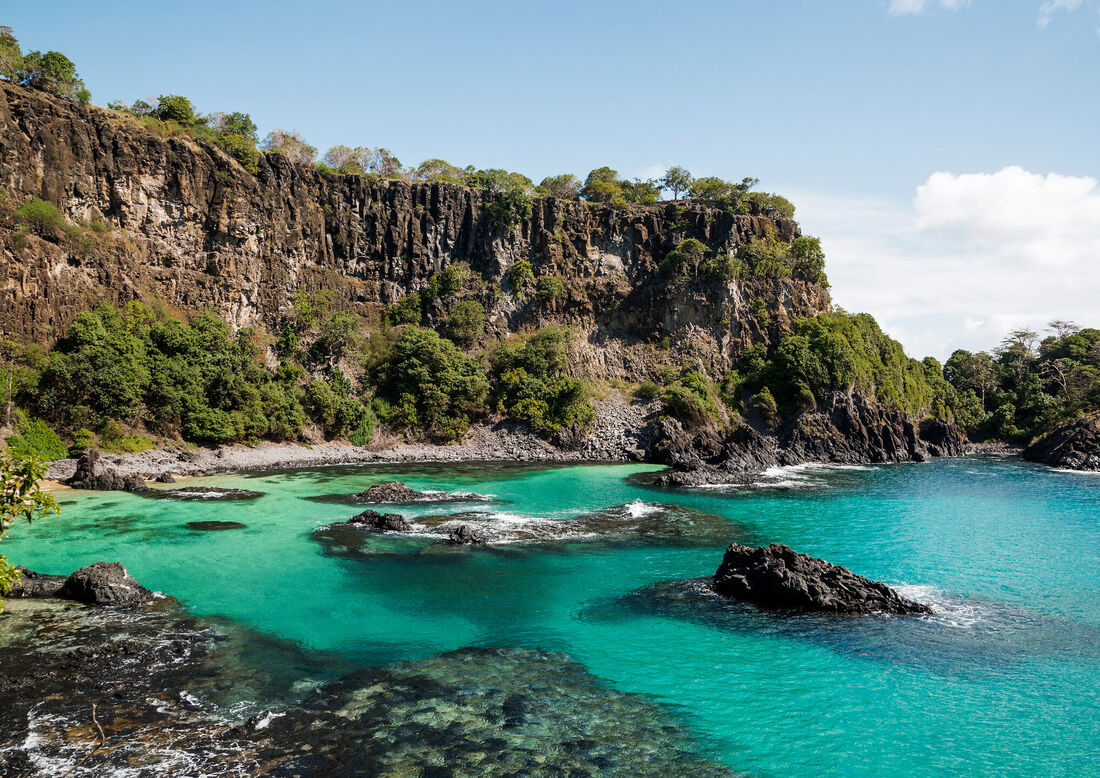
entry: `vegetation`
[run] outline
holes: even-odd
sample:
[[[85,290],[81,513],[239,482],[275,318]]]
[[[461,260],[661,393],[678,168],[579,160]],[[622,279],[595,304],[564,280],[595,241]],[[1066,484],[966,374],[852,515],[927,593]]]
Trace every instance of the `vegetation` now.
[[[1100,329],[1081,329],[1070,322],[1056,321],[1049,324],[1050,334],[1041,340],[1037,332],[1022,330],[1012,332],[993,353],[957,350],[943,367],[944,377],[958,394],[963,412],[958,415],[967,434],[979,439],[991,438],[1022,443],[1043,434],[1062,421],[1100,409]]]
[[[89,103],[91,95],[83,81],[79,78],[74,63],[63,54],[56,51],[22,53],[11,27],[0,25],[0,76],[10,81],[59,96],[76,100],[82,103]]]
[[[0,449],[0,540],[5,539],[13,523],[21,519],[29,522],[58,512],[59,508],[53,497],[41,490],[38,485],[45,473],[45,466],[39,461],[10,450]],[[19,571],[0,553],[0,612],[3,607],[3,598],[19,580]]]
[[[585,382],[567,377],[565,345],[570,335],[566,330],[555,328],[543,328],[523,343],[505,342],[489,354],[495,385],[493,399],[498,411],[529,422],[538,430],[553,434],[567,430],[587,431],[595,421],[595,411],[590,401],[590,390]]]

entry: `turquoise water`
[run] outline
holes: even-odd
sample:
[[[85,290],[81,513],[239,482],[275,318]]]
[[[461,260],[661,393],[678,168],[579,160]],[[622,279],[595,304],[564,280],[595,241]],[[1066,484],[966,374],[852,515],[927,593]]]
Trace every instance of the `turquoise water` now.
[[[692,730],[700,751],[751,775],[921,776],[926,775],[1100,776],[1100,476],[1055,472],[1010,460],[971,458],[861,469],[787,469],[750,487],[669,491],[647,487],[648,466],[505,467],[488,465],[340,468],[195,479],[190,483],[253,489],[267,494],[251,502],[204,503],[149,499],[120,493],[63,493],[63,515],[16,528],[5,550],[10,558],[42,572],[63,573],[97,560],[119,560],[146,586],[175,595],[197,615],[217,615],[362,665],[425,657],[469,645],[526,647],[566,652],[617,689],[645,694],[665,705]],[[395,509],[409,517],[481,509],[487,524],[507,529],[575,518],[599,509],[630,504],[622,515],[642,515],[660,505],[677,505],[714,515],[728,537],[603,539],[587,534],[550,543],[516,542],[490,548],[439,551],[434,538],[376,542],[358,556],[319,541],[312,531],[362,510],[307,497],[352,492],[394,477],[420,489],[474,492],[494,497],[489,505],[420,505]],[[699,614],[659,608],[645,586],[713,573],[729,540],[760,544],[776,541],[897,585],[940,611],[933,619],[818,620],[771,616],[744,609]],[[243,522],[246,530],[192,532],[185,523],[211,519]]]

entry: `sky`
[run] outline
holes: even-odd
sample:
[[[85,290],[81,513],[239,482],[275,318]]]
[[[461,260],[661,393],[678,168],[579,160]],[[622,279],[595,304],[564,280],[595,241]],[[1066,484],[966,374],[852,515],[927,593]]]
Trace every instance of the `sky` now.
[[[356,2],[349,0],[160,3],[101,0],[12,4],[0,3],[0,24],[12,26],[24,49],[57,49],[72,58],[98,104],[176,93],[188,96],[202,112],[250,112],[263,134],[277,127],[297,130],[322,151],[333,144],[387,146],[406,164],[437,156],[458,164],[515,169],[533,178],[609,165],[627,177],[654,177],[670,165],[684,165],[696,175],[760,178],[760,188],[789,196],[805,232],[822,237],[835,304],[871,314],[914,355],[946,358],[955,348],[993,348],[1011,328],[1043,329],[1054,318],[1100,327],[1100,100],[1100,0],[745,0],[518,3],[512,2]]]

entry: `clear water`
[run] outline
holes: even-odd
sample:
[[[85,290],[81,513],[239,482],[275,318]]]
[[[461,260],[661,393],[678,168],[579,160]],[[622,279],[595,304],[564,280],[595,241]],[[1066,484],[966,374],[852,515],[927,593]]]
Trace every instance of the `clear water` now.
[[[649,489],[635,477],[649,466],[503,467],[498,466],[362,467],[196,479],[190,483],[251,488],[267,494],[253,502],[212,503],[153,500],[122,494],[64,493],[63,515],[15,529],[5,553],[34,570],[63,573],[97,560],[120,560],[146,586],[173,594],[198,615],[218,615],[363,665],[420,658],[469,645],[514,646],[564,651],[620,690],[646,694],[668,706],[697,736],[699,750],[751,775],[924,776],[1100,776],[1100,476],[1054,472],[1009,460],[973,458],[924,464],[835,470],[809,468],[778,471],[755,487],[677,491]],[[391,553],[352,559],[330,555],[310,533],[320,525],[350,517],[358,508],[306,500],[309,496],[357,491],[396,477],[417,488],[486,493],[501,524],[539,517],[557,520],[635,501],[686,506],[729,519],[729,538],[751,543],[781,542],[897,585],[941,610],[932,620],[890,619],[803,622],[744,611],[709,620],[649,609],[646,596],[628,596],[651,583],[711,574],[721,558],[721,543],[605,542],[589,537],[565,544],[522,544],[447,553]],[[195,533],[185,523],[211,519],[244,522],[248,529]],[[442,510],[423,505],[399,510],[411,517]]]

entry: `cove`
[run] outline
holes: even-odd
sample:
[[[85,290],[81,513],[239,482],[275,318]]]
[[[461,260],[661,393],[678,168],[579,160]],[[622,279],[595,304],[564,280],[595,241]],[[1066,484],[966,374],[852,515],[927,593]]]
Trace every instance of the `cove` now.
[[[62,492],[63,515],[19,528],[5,548],[10,558],[40,572],[67,572],[97,560],[120,560],[143,585],[176,596],[193,613],[268,635],[272,664],[306,665],[287,651],[322,656],[342,672],[426,659],[468,647],[561,652],[618,691],[644,695],[688,728],[697,753],[749,775],[1084,775],[1098,770],[1100,667],[1100,476],[1058,472],[1007,459],[972,457],[917,465],[847,468],[809,467],[777,469],[747,485],[667,491],[648,484],[657,468],[645,465],[585,466],[422,465],[338,467],[193,479],[187,485],[250,489],[264,495],[248,502],[159,501],[121,493]],[[798,619],[733,608],[722,612],[695,610],[662,595],[662,584],[714,573],[726,542],[783,543],[895,585],[938,610],[930,620],[876,618],[854,621]],[[388,506],[410,519],[465,513],[499,529],[505,541],[486,548],[442,549],[440,537],[371,538],[359,554],[324,540],[316,530],[359,512],[356,507],[310,497],[354,493],[395,478],[416,489],[485,494],[490,502]],[[604,510],[603,522],[637,522],[669,505],[706,518],[697,536],[597,532],[583,518]],[[578,531],[538,541],[520,529],[571,521]],[[187,525],[208,520],[246,525],[227,532],[196,532]]]

